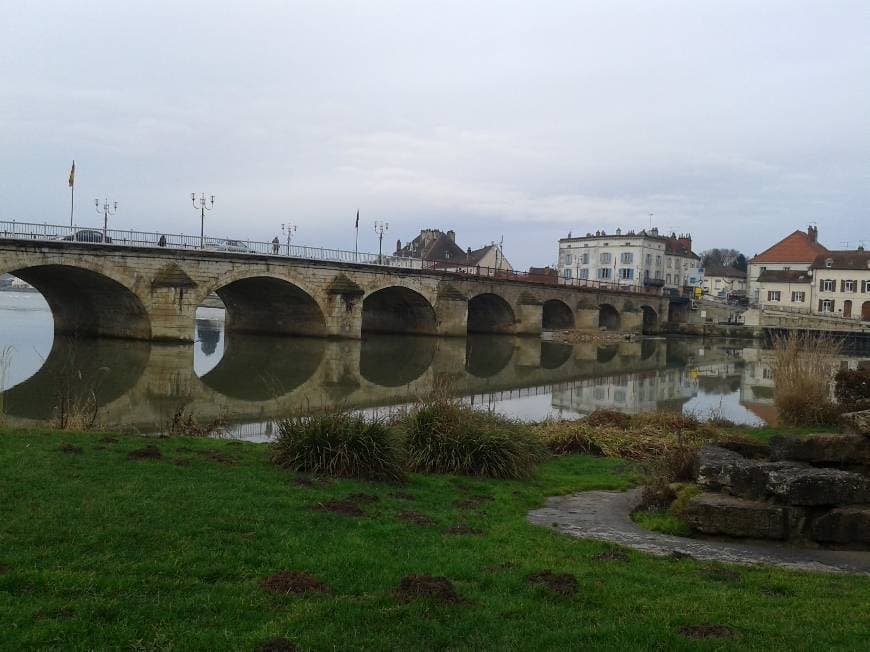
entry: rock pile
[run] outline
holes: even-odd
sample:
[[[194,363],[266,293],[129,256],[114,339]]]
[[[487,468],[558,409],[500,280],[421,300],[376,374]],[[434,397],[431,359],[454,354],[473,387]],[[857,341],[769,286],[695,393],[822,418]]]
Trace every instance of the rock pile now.
[[[705,491],[689,502],[682,515],[692,527],[703,533],[763,539],[798,540],[863,547],[870,545],[870,411],[843,416],[847,434],[821,434],[802,437],[774,437],[767,450],[758,447],[724,446],[707,446],[699,452],[696,467],[696,482]]]

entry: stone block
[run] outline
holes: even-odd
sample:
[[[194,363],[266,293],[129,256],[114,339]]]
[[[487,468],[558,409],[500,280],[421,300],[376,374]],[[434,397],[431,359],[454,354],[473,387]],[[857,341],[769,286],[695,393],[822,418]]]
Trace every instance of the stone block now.
[[[769,473],[780,470],[805,468],[804,464],[793,462],[757,462],[747,459],[738,453],[718,446],[708,446],[699,451],[696,477],[699,485],[710,491],[719,491],[736,496],[751,499],[762,499],[768,495],[767,485]]]
[[[870,465],[870,437],[854,434],[817,434],[804,437],[786,437],[782,436],[774,437],[770,440],[771,450],[770,460],[775,461],[789,460],[805,462],[815,465]]]
[[[870,482],[861,475],[843,470],[820,468],[798,468],[790,467],[767,471],[766,491],[777,500],[789,505],[813,506],[830,505],[846,505],[870,502]]]
[[[854,435],[861,435],[866,437],[870,437],[870,410],[861,410],[863,411],[852,412],[841,415],[840,420],[840,424],[844,432]]]
[[[693,528],[708,534],[723,534],[727,536],[767,539],[785,539],[789,531],[789,508],[777,505],[719,494],[706,493],[691,499],[683,513],[683,517]]]
[[[716,442],[716,446],[732,451],[748,459],[767,459],[770,454],[770,446],[766,443],[755,441],[738,439],[732,440],[724,440]]]
[[[861,506],[859,507],[842,507],[834,509],[814,520],[810,528],[810,537],[816,541],[846,544],[861,544],[870,545],[870,506]]]

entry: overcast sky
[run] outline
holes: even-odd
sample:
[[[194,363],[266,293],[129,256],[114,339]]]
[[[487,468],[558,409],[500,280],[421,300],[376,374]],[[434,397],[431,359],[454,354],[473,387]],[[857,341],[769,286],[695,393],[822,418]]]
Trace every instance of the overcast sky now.
[[[735,247],[752,256],[796,228],[817,222],[821,241],[832,249],[870,239],[870,1],[845,0],[518,2],[261,1],[33,2],[3,0],[0,22],[0,219],[64,223],[69,217],[68,168],[73,157],[77,164],[77,223],[98,224],[92,198],[107,196],[120,204],[114,227],[198,233],[199,217],[190,205],[191,191],[217,195],[206,229],[212,235],[270,240],[288,219],[298,225],[297,242],[353,249],[353,215],[361,210],[360,249],[377,250],[372,220],[388,220],[390,248],[428,226],[456,230],[459,245],[476,247],[504,236],[506,256],[519,268],[554,262],[558,237],[606,228],[642,228],[649,224],[694,234],[696,251],[716,246]]]

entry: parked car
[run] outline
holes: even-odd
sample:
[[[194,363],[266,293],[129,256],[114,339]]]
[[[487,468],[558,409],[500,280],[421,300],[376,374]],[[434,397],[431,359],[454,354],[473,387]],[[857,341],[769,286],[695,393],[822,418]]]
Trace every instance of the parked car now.
[[[88,229],[84,229],[75,232],[74,234],[63,237],[62,239],[66,241],[72,241],[98,243],[104,242],[104,234],[100,231]],[[111,237],[107,235],[105,238],[105,243],[111,243],[112,241]]]
[[[218,251],[250,253],[250,249],[244,243],[237,240],[232,240],[228,239],[217,242],[206,243],[205,248],[209,250]]]

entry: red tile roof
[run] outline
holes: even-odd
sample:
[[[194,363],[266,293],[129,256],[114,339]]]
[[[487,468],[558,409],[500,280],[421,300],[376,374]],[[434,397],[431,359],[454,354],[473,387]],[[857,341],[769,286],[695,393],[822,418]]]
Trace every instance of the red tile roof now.
[[[811,263],[821,254],[829,253],[825,247],[811,238],[809,234],[800,230],[796,230],[771,247],[751,259],[751,263],[786,263],[790,262],[801,263]]]

